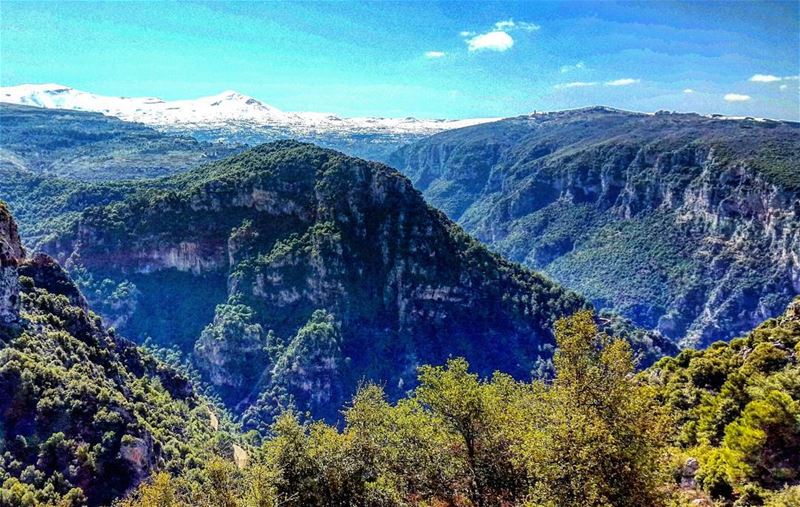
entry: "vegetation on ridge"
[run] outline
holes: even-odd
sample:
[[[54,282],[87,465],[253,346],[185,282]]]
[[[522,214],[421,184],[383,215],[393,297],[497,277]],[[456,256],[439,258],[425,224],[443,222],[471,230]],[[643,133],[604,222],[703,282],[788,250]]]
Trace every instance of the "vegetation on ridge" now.
[[[419,364],[440,362],[451,356],[465,356],[482,376],[500,369],[522,380],[551,371],[554,320],[588,306],[584,299],[541,276],[494,255],[427,204],[402,175],[389,168],[302,143],[285,141],[262,146],[171,178],[145,182],[121,200],[84,210],[39,246],[66,263],[93,305],[125,336],[141,342],[149,339],[158,346],[177,346],[193,360],[231,408],[242,414],[250,427],[266,429],[278,407],[291,406],[335,422],[340,407],[364,379],[384,380],[387,396],[396,400],[415,384],[415,369]],[[667,340],[629,333],[637,344],[637,353],[647,362],[674,349]],[[324,315],[332,331],[324,331],[316,315]]]

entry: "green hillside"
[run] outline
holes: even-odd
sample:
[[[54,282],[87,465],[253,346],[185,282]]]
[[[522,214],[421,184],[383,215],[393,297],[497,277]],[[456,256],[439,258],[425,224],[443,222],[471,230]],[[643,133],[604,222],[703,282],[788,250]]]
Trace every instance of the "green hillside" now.
[[[651,115],[597,107],[519,117],[438,134],[396,152],[389,162],[407,175],[426,198],[495,251],[542,272],[591,300],[597,307],[614,309],[642,326],[657,330],[686,345],[703,347],[719,339],[727,340],[778,314],[800,290],[800,265],[796,252],[800,250],[800,123],[662,113]]]

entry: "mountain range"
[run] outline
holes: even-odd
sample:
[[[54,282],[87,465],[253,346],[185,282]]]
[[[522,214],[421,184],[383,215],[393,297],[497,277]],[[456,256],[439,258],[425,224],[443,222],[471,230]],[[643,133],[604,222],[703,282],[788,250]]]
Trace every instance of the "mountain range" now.
[[[0,437],[0,505],[107,505],[126,496],[128,506],[172,501],[178,505],[303,505],[517,504],[538,494],[561,499],[564,456],[582,471],[576,506],[589,483],[605,488],[618,482],[608,468],[624,467],[626,480],[650,473],[646,489],[609,489],[625,505],[653,504],[665,494],[674,505],[781,505],[791,505],[798,477],[797,387],[798,309],[799,197],[797,123],[665,113],[641,114],[600,107],[519,117],[442,132],[403,146],[386,158],[398,169],[307,143],[287,139],[254,147],[197,140],[192,136],[94,112],[1,104],[0,193],[20,224],[0,202],[0,393]]]
[[[405,173],[430,202],[494,250],[543,273],[592,300],[597,307],[614,309],[643,327],[656,329],[687,346],[706,346],[717,340],[727,340],[780,313],[800,290],[800,123],[668,113],[645,114],[596,107],[576,110],[523,116],[436,134],[395,152],[388,163]]]
[[[641,114],[599,107],[563,112],[531,115],[442,132],[403,147],[388,157],[390,163],[405,173],[428,200],[494,250],[511,259],[543,272],[587,297],[599,308],[608,308],[684,344],[704,345],[740,334],[763,319],[777,314],[800,289],[798,250],[798,131],[797,123],[686,114]],[[15,208],[25,238],[35,243],[87,206],[108,204],[129,195],[135,188],[170,186],[169,180],[153,180],[153,176],[180,173],[207,161],[241,151],[246,147],[199,142],[186,135],[161,132],[146,126],[94,113],[2,104],[0,108],[4,188],[0,194]],[[65,178],[108,181],[100,185],[72,182]],[[140,178],[138,187],[115,181]]]
[[[488,251],[440,213],[427,205],[407,179],[388,167],[294,141],[281,140],[164,180],[142,181],[111,202],[70,215],[57,230],[37,243],[37,248],[55,257],[71,271],[92,305],[124,336],[166,347],[174,346],[191,356],[230,407],[254,425],[268,423],[275,408],[289,403],[335,421],[339,408],[364,378],[385,382],[387,393],[395,399],[414,384],[416,366],[456,355],[467,357],[482,375],[499,369],[520,377],[546,375],[553,342],[552,325],[555,319],[589,305],[583,298]],[[634,341],[644,363],[676,349],[660,336],[644,334],[609,316],[605,325]]]
[[[796,386],[800,348],[800,298],[780,317],[766,321],[745,336],[703,351],[685,350],[634,376],[627,344],[602,336],[586,310],[557,323],[559,346],[554,383],[516,381],[498,372],[490,380],[470,373],[464,359],[451,359],[445,367],[421,367],[418,388],[393,405],[386,401],[381,386],[365,383],[343,410],[345,426],[341,429],[318,422],[303,425],[294,411],[283,412],[271,427],[243,434],[222,408],[200,392],[198,380],[177,363],[168,364],[120,337],[92,312],[77,285],[51,257],[26,252],[6,206],[0,201],[0,392],[1,482],[1,505],[125,506],[158,505],[330,505],[332,497],[340,505],[411,506],[423,499],[455,505],[516,505],[532,495],[562,499],[566,490],[574,497],[568,505],[584,505],[584,481],[575,489],[565,489],[563,477],[573,478],[576,470],[605,495],[616,495],[615,505],[762,505],[782,507],[796,504],[800,438]],[[320,378],[321,369],[306,370],[310,364],[334,367],[343,332],[331,315],[317,310],[287,348],[274,341],[267,351],[281,355],[278,372],[291,365],[289,379]],[[237,305],[219,309],[213,326],[201,335],[200,357],[225,358],[225,344],[246,344],[259,336],[259,326],[246,322],[254,315]],[[598,474],[597,470],[630,462],[622,477]],[[549,472],[566,459],[574,465],[559,473]],[[563,444],[589,452],[562,453]],[[631,488],[628,483],[646,481],[647,487]],[[313,387],[324,394],[329,385],[316,383]],[[597,437],[576,438],[575,430]]]
[[[86,181],[101,181],[135,179],[168,175],[187,170],[207,161],[219,159],[241,150],[243,146],[197,141],[193,136],[163,133],[139,123],[131,122],[98,113],[58,109],[54,110],[0,103],[0,171],[7,174],[26,175],[32,177],[58,177]]]
[[[224,142],[231,144],[257,144],[279,139],[295,139],[312,142],[357,156],[381,160],[401,145],[441,131],[492,121],[498,118],[486,118],[458,120],[402,118],[364,117],[344,118],[331,113],[309,112],[286,112],[256,99],[233,91],[226,91],[216,95],[189,100],[168,101],[153,97],[112,97],[93,94],[57,84],[26,84],[16,86],[0,87],[0,102],[44,108],[96,112],[129,121],[142,123],[164,132],[188,134],[201,141]]]

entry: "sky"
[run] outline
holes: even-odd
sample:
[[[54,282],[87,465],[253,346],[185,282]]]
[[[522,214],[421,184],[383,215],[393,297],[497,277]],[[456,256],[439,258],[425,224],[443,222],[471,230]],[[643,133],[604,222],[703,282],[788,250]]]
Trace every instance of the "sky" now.
[[[800,2],[793,0],[777,2],[470,2],[212,2],[20,2],[0,1],[0,84],[57,83],[98,94],[120,96],[155,96],[167,99],[187,99],[235,90],[287,111],[323,111],[348,116],[412,116],[434,118],[497,117],[597,105],[640,111],[666,110],[800,120]]]

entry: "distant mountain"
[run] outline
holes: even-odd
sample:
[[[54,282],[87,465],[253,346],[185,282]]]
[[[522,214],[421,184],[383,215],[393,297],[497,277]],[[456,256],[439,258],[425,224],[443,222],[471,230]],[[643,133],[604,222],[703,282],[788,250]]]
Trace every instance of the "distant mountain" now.
[[[66,219],[57,232],[37,245],[67,265],[93,305],[126,336],[168,346],[176,345],[187,351],[230,406],[254,426],[270,419],[276,408],[292,403],[331,420],[363,379],[379,380],[395,398],[414,385],[418,364],[440,363],[449,356],[465,356],[482,375],[499,369],[523,378],[547,371],[553,345],[552,322],[588,304],[583,298],[488,251],[424,201],[407,179],[388,167],[297,142],[283,141],[258,148],[168,179],[140,183],[139,189],[108,205],[89,208]],[[646,362],[676,349],[661,337],[643,335],[616,322],[607,324],[633,340]]]
[[[312,142],[357,156],[380,160],[401,145],[441,131],[492,121],[497,118],[454,120],[426,120],[409,117],[403,118],[362,117],[344,118],[328,113],[306,112],[285,112],[248,96],[232,91],[192,100],[167,101],[152,97],[133,98],[100,96],[56,84],[26,85],[0,87],[0,102],[4,102],[38,107],[98,112],[125,120],[144,123],[162,131],[189,134],[203,141],[222,141],[228,143],[244,143],[252,145],[279,139],[295,139]]]
[[[139,123],[125,121],[98,113],[34,107],[0,103],[0,176],[7,183],[12,173],[34,177],[61,177],[88,181],[119,180],[158,177],[186,170],[202,163],[222,158],[243,148],[218,143],[200,142],[189,136],[163,133]]]
[[[643,114],[600,107],[519,117],[438,134],[401,149],[389,158],[389,163],[405,173],[430,202],[501,254],[548,274],[561,283],[589,297],[597,306],[615,309],[644,327],[655,328],[686,345],[701,346],[742,334],[764,319],[778,315],[800,290],[800,123],[667,113]]]

